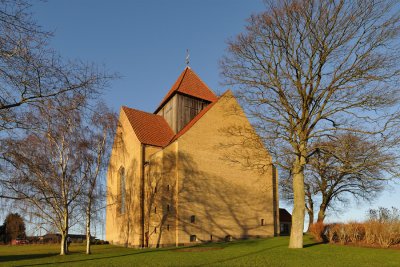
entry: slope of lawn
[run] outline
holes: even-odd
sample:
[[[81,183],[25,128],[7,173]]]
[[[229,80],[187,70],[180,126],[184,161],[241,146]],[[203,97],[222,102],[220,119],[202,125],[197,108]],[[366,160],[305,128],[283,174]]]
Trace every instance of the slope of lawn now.
[[[400,250],[351,247],[316,243],[306,236],[304,249],[288,249],[288,237],[240,241],[227,243],[217,243],[192,247],[153,249],[135,249],[125,248],[109,245],[101,245],[93,246],[93,255],[84,255],[84,246],[72,244],[71,249],[71,254],[67,256],[58,256],[58,246],[52,245],[0,246],[0,266],[37,266],[50,265],[75,266],[198,266],[330,266],[400,266]]]

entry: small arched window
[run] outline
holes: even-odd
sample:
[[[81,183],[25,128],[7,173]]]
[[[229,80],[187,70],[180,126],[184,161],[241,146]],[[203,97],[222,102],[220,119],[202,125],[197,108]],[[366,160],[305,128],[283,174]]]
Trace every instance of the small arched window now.
[[[196,220],[195,215],[192,215],[190,218],[191,223],[195,223]]]
[[[119,182],[120,188],[119,187],[120,194],[120,212],[121,214],[125,212],[126,198],[126,182],[125,171],[124,167],[121,167],[119,171],[119,178],[120,184]]]
[[[261,219],[261,226],[264,226],[264,219]]]

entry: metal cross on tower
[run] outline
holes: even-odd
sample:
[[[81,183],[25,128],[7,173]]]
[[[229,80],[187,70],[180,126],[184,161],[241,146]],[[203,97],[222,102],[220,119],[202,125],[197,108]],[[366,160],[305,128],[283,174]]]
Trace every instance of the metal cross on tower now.
[[[186,52],[186,57],[185,61],[187,66],[189,66],[190,58],[189,49],[187,49]]]

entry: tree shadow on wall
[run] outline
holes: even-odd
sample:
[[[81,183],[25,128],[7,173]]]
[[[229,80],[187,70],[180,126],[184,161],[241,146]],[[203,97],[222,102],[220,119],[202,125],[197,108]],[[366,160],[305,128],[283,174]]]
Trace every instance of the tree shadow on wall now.
[[[107,180],[107,190],[106,197],[107,201],[106,206],[107,220],[113,220],[113,227],[107,226],[106,232],[117,232],[119,242],[112,242],[115,244],[124,245],[125,247],[132,246],[136,235],[140,235],[139,227],[139,219],[137,215],[140,209],[138,201],[140,194],[140,188],[138,182],[139,180],[135,172],[140,167],[138,161],[134,160],[130,162],[128,160],[131,156],[132,151],[128,151],[126,142],[123,137],[127,134],[122,126],[120,122],[118,122],[116,134],[113,146],[113,151],[116,152],[112,157],[109,164]],[[126,186],[121,185],[121,177],[124,176],[124,184]],[[122,195],[122,189],[124,192]]]
[[[180,212],[181,216],[179,218],[184,231],[189,235],[204,232],[208,233],[199,235],[200,241],[211,241],[211,234],[213,239],[218,241],[227,240],[231,238],[246,238],[251,235],[250,231],[261,227],[259,219],[263,217],[264,211],[259,209],[261,202],[267,201],[253,197],[253,193],[254,188],[241,183],[236,183],[230,180],[230,178],[222,175],[216,175],[206,171],[199,169],[196,163],[188,153],[179,152],[179,162],[183,179],[179,188]],[[193,214],[196,220],[192,223],[190,219]]]
[[[265,218],[266,211],[271,208],[270,202],[275,202],[273,214],[276,214],[277,203],[264,192],[276,191],[276,182],[266,182],[266,177],[272,173],[274,168],[270,157],[261,140],[248,123],[233,123],[228,127],[219,127],[218,133],[225,138],[210,150],[210,155],[224,165],[220,173],[209,171],[197,163],[198,156],[194,156],[193,151],[187,151],[164,148],[163,151],[154,153],[144,168],[144,246],[176,245],[177,227],[179,228],[178,236],[187,235],[178,242],[190,243],[190,236],[195,236],[198,241],[216,241],[234,238],[244,238],[252,236],[257,232],[263,233],[260,227],[272,226],[276,230],[276,219]],[[134,170],[142,166],[135,160],[125,167],[127,180],[126,195],[126,209],[130,212],[113,218],[120,228],[120,240],[124,240],[126,246],[131,245],[134,235],[141,235],[140,228],[141,222],[136,214],[140,212],[140,182],[141,177],[134,177]],[[224,168],[240,169],[245,172],[257,173],[259,178],[252,180],[257,186],[231,180],[223,171]],[[118,160],[111,162],[112,174],[116,176],[120,167],[112,163],[123,161],[129,154],[123,139],[123,131],[122,126],[114,144],[119,148]],[[120,190],[109,191],[108,198],[110,200],[107,204],[112,206],[118,211],[121,200]],[[112,177],[110,182],[119,189],[118,177]],[[227,110],[226,116],[237,116],[238,112]],[[261,218],[265,219],[264,223],[260,223]]]
[[[153,227],[158,229],[158,232],[153,230],[150,234],[156,236],[152,243],[157,247],[164,243],[169,243],[163,237],[164,233],[169,235],[176,230],[176,219],[181,234],[185,233],[185,237],[179,241],[187,244],[191,241],[190,236],[196,235],[197,241],[221,241],[233,238],[246,238],[252,236],[252,230],[261,229],[272,225],[266,222],[262,227],[259,220],[265,215],[265,210],[261,209],[263,202],[272,200],[258,198],[261,192],[251,192],[255,187],[247,187],[242,183],[235,183],[222,175],[216,175],[200,169],[190,153],[181,152],[177,153],[164,153],[162,161],[152,162],[151,169],[156,171],[152,171],[148,182],[151,195],[147,203],[148,207],[147,225],[151,225],[149,232]],[[179,169],[179,178],[176,182],[175,169]],[[266,189],[261,186],[258,190],[262,191]],[[176,208],[178,200],[178,211]],[[175,235],[171,239],[175,239]]]

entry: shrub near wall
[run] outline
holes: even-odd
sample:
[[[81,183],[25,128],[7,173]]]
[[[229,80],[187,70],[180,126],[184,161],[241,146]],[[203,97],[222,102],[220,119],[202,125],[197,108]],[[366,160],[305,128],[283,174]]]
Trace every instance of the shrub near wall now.
[[[400,212],[398,208],[393,207],[390,209],[381,207],[377,209],[369,209],[369,220],[365,224],[366,237],[365,239],[368,244],[376,244],[382,247],[389,247],[395,245],[400,244]]]
[[[321,222],[316,222],[318,223],[313,223],[309,228],[309,234],[311,234],[315,240],[319,242],[324,241],[325,237],[324,233],[326,226]]]
[[[343,244],[352,243],[359,243],[364,241],[365,235],[365,228],[363,223],[353,222],[345,224],[332,224],[326,225],[324,233],[327,240],[331,243],[339,243]]]
[[[387,248],[391,246],[400,245],[400,222],[395,223],[371,221],[369,221],[362,223],[352,222],[344,224],[331,224],[325,225],[322,239],[311,232],[316,241],[325,240],[330,243],[351,244],[362,244]]]
[[[349,222],[351,223],[344,224],[345,232],[347,233],[346,235],[347,241],[353,243],[357,243],[362,242],[365,238],[365,226],[363,223],[353,222]]]
[[[316,241],[322,241],[324,240],[331,243],[350,244],[355,244],[387,248],[393,246],[400,246],[400,221],[399,210],[395,208],[390,209],[380,208],[377,210],[370,210],[369,219],[362,223],[354,222],[329,224],[325,225],[321,223],[313,224],[310,228],[310,233]]]
[[[373,221],[369,221],[364,224],[365,228],[365,242],[368,244],[376,244],[382,247],[389,247],[395,245],[400,244],[400,222],[385,222]]]

